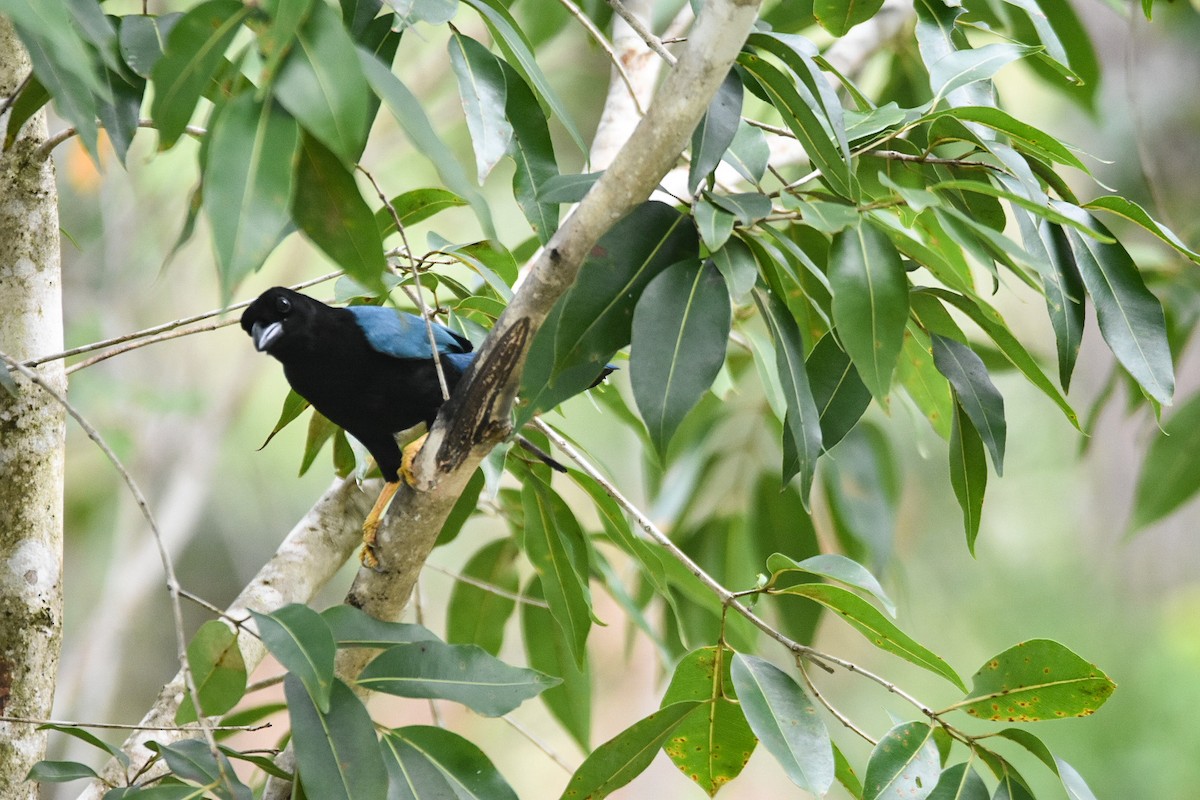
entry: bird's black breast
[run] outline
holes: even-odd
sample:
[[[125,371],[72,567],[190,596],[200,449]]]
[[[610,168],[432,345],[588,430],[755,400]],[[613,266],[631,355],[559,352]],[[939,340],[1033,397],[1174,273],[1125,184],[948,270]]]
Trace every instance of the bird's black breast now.
[[[423,422],[431,425],[443,400],[433,361],[397,359],[373,349],[351,314],[324,314],[317,325],[312,325],[303,342],[280,358],[290,385],[320,413],[358,439],[373,455],[388,479],[399,465],[399,450],[392,435]],[[449,388],[453,388],[459,376],[456,371],[444,365]]]

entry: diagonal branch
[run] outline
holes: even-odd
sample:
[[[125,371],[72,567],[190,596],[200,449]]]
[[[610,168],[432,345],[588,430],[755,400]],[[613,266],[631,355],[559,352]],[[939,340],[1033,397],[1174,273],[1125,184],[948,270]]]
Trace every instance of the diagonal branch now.
[[[434,425],[416,461],[417,491],[403,486],[377,539],[383,559],[382,572],[360,570],[346,600],[381,619],[395,619],[406,603],[421,568],[452,505],[481,459],[511,432],[509,420],[525,359],[534,336],[556,302],[572,286],[587,255],[602,235],[653,191],[686,147],[693,130],[734,61],[756,17],[759,0],[710,0],[697,18],[686,45],[641,122],[600,179],[533,262],[522,285],[485,342],[478,357]]]
[[[332,578],[361,541],[360,521],[370,506],[369,495],[360,490],[351,478],[336,481],[291,531],[271,558],[224,613],[237,620],[246,618],[250,609],[266,613],[293,602],[306,603]],[[143,746],[148,741],[155,740],[165,744],[197,734],[198,730],[161,730],[173,727],[175,714],[184,691],[182,674],[178,674],[162,688],[154,704],[138,725],[139,731],[124,742],[122,749],[131,760],[130,774],[144,766],[153,754]],[[239,646],[248,669],[252,671],[265,657],[266,650],[257,638],[239,636]],[[118,761],[110,760],[101,771],[102,779],[114,786],[121,785],[127,772]],[[102,782],[92,782],[80,796],[80,800],[100,800],[107,788]]]

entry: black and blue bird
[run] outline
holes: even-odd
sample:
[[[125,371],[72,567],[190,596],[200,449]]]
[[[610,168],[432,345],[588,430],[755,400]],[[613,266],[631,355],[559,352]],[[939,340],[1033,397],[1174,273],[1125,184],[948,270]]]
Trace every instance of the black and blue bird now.
[[[394,436],[423,422],[431,428],[444,399],[434,358],[434,344],[448,391],[452,391],[475,358],[470,340],[433,321],[428,328],[422,317],[388,308],[373,306],[333,307],[285,287],[269,288],[244,310],[240,325],[250,335],[258,352],[264,351],[281,362],[289,385],[319,412],[358,440],[370,452],[387,484],[364,523],[363,564],[373,567],[378,565],[373,542],[381,516],[399,486],[402,474],[411,479],[408,469],[422,439],[413,442],[402,452]],[[534,447],[535,454],[560,471],[566,470]]]

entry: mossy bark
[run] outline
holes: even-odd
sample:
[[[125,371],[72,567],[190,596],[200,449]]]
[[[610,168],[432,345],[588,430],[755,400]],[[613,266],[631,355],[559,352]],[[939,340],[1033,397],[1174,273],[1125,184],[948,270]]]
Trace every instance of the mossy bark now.
[[[12,376],[19,387],[16,397],[0,388],[0,717],[47,719],[51,713],[62,632],[62,560],[65,411],[50,396],[19,375]],[[35,154],[48,135],[44,110],[27,122],[11,147],[0,155],[0,351],[21,361],[62,350],[61,280],[57,202],[53,165]],[[12,800],[36,799],[37,786],[24,780],[31,766],[43,757],[47,735],[32,724],[0,721],[0,797]],[[8,21],[0,16],[0,98],[10,96],[30,72],[29,58]],[[44,381],[65,392],[66,380],[61,361],[38,368]]]

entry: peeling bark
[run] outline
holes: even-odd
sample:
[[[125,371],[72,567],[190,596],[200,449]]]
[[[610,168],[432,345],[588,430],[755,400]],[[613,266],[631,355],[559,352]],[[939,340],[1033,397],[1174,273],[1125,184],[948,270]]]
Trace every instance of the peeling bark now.
[[[50,396],[16,374],[17,397],[0,390],[0,715],[35,718],[50,717],[62,634],[62,553],[65,427],[65,411]],[[26,123],[10,150],[0,153],[0,350],[20,360],[62,350],[61,281],[57,203],[53,164],[32,155],[48,135],[44,109]],[[29,724],[0,723],[0,797],[12,800],[37,797],[37,786],[24,780],[31,766],[44,756],[46,733]],[[30,62],[10,23],[0,16],[0,97],[10,96],[30,71]],[[43,380],[63,392],[67,384],[61,361],[39,367]]]

